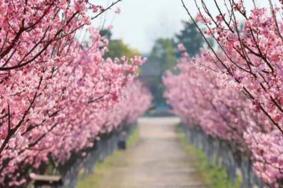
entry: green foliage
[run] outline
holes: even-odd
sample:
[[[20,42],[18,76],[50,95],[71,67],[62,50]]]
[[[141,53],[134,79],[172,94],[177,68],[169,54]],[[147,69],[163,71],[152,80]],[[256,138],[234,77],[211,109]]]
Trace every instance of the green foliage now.
[[[106,53],[106,57],[115,58],[120,58],[124,56],[129,58],[140,55],[139,51],[135,49],[130,48],[129,46],[125,44],[122,40],[110,40],[109,46],[108,50],[110,50]]]
[[[240,188],[242,182],[241,177],[238,177],[237,181],[236,182],[232,182],[224,168],[211,164],[205,154],[202,150],[196,148],[188,143],[187,138],[185,134],[181,129],[181,127],[178,127],[178,130],[177,130],[180,141],[186,152],[196,160],[196,168],[203,179],[204,182],[211,188]]]
[[[162,73],[167,70],[170,69],[176,65],[176,52],[173,39],[164,38],[160,38],[156,40],[154,45],[152,49],[148,59],[150,62],[160,64],[161,71]]]
[[[204,43],[204,41],[201,35],[194,24],[190,22],[183,21],[183,28],[176,36],[176,43],[178,44],[182,43],[185,47],[187,51],[190,56],[194,56],[198,54]]]
[[[165,101],[163,97],[164,87],[162,84],[162,77],[165,71],[169,69],[171,69],[175,66],[177,61],[176,56],[176,52],[173,39],[165,38],[160,38],[156,40],[154,45],[150,53],[148,58],[147,71],[153,72],[155,73],[151,75],[152,77],[149,84],[149,87],[154,97],[154,103],[158,106],[162,104],[165,104]],[[142,72],[146,75],[148,73]]]
[[[109,42],[108,51],[105,55],[105,57],[108,57],[113,59],[116,58],[120,58],[124,56],[130,58],[136,56],[140,56],[140,52],[138,50],[131,48],[121,40],[115,39],[117,40],[112,39],[112,34],[111,30],[107,29],[104,29],[100,31],[101,36],[105,37]]]
[[[100,31],[100,35],[108,39],[109,40],[111,40],[112,36],[112,32],[108,29],[104,29]]]

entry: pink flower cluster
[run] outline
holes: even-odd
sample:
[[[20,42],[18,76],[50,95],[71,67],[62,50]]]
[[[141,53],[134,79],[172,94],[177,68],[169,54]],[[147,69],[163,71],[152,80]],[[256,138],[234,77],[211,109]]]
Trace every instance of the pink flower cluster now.
[[[217,48],[211,48],[210,51],[204,49],[198,57],[190,58],[185,53],[177,68],[179,73],[166,73],[164,83],[167,89],[165,95],[168,101],[173,107],[175,113],[182,117],[183,121],[190,125],[199,126],[208,134],[227,141],[237,145],[240,150],[249,155],[254,165],[255,172],[267,183],[272,187],[277,187],[283,176],[283,144],[283,71],[283,39],[282,35],[283,29],[283,23],[280,16],[283,12],[282,6],[279,2],[272,4],[267,8],[260,8],[255,5],[251,11],[246,10],[244,0],[223,2],[214,1],[218,15],[211,14],[205,2],[195,4],[199,13],[196,20],[203,25],[199,27],[204,37],[214,39]]]
[[[135,80],[139,66],[145,61],[139,57],[129,59],[125,58],[112,60],[103,57],[107,47],[107,41],[99,35],[99,32],[93,29],[89,29],[90,41],[86,44],[79,43],[76,36],[78,30],[89,25],[91,19],[87,16],[89,11],[97,12],[100,8],[94,9],[95,5],[83,0],[17,0],[15,1],[0,1],[0,8],[1,12],[0,19],[0,145],[0,187],[16,187],[25,184],[29,181],[29,172],[37,170],[51,161],[56,166],[65,162],[75,153],[92,146],[101,134],[107,133],[112,131],[120,126],[134,122],[137,118],[145,112],[150,105],[151,99],[149,92],[143,87],[141,83]]]

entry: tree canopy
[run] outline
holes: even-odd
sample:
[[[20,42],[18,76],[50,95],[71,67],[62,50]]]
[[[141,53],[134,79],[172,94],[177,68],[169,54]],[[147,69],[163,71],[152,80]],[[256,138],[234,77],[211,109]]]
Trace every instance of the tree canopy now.
[[[201,48],[203,47],[204,41],[201,35],[194,24],[194,23],[183,21],[183,29],[177,34],[176,35],[176,45],[181,43],[182,44],[183,44],[187,51],[190,56],[194,56],[198,54]]]

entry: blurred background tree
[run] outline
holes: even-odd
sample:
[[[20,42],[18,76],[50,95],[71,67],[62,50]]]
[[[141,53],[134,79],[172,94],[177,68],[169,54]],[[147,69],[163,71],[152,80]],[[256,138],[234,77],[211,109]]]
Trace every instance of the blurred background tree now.
[[[169,38],[160,38],[156,40],[154,45],[152,49],[148,58],[149,62],[160,64],[161,71],[162,73],[167,70],[173,68],[176,64],[177,61],[176,56],[176,49],[174,44],[174,40]]]
[[[162,76],[166,70],[173,68],[176,64],[177,62],[176,53],[176,49],[174,44],[174,40],[170,38],[160,38],[155,41],[155,42],[148,56],[148,63],[143,66],[142,69],[142,76],[141,74],[142,79],[150,89],[154,97],[154,104],[156,108],[160,107],[161,108],[166,106],[166,102],[163,96],[164,91],[164,87],[162,83]]]
[[[114,58],[117,57],[119,58],[125,56],[130,58],[131,57],[137,56],[141,54],[140,53],[138,50],[131,48],[121,40],[117,39],[118,40],[110,40],[109,45],[109,50],[106,54],[106,57]]]
[[[204,44],[204,41],[201,34],[199,32],[194,23],[189,22],[185,21],[182,21],[183,25],[183,29],[175,36],[175,46],[179,45],[178,44],[182,43],[186,49],[188,54],[192,57],[193,57],[199,53]],[[180,55],[177,51],[177,56],[180,57]]]
[[[181,30],[174,36],[167,38],[160,38],[156,39],[152,48],[146,56],[148,61],[142,66],[141,73],[141,78],[146,85],[151,91],[155,100],[153,102],[157,112],[158,110],[169,109],[164,98],[163,99],[164,87],[162,81],[162,77],[166,71],[175,67],[180,56],[177,49],[178,44],[182,43],[191,57],[197,55],[204,44],[202,37],[193,23],[183,21],[183,26]],[[130,47],[121,40],[117,39],[112,39],[112,34],[110,30],[106,29],[101,30],[101,35],[105,37],[109,40],[109,51],[105,55],[105,57],[110,57],[110,58],[126,56],[127,57],[132,57],[138,55],[140,55],[139,51]]]
[[[130,47],[121,40],[119,39],[112,39],[112,32],[108,29],[104,29],[100,31],[100,34],[109,40],[108,52],[105,55],[105,57],[114,58],[120,58],[124,56],[128,57],[129,58],[136,56],[137,56],[141,55],[139,51],[135,49]]]
[[[150,89],[154,97],[154,104],[157,110],[157,111],[164,108],[168,108],[165,99],[163,98],[164,88],[162,81],[162,77],[166,71],[173,68],[177,63],[178,59],[181,55],[177,49],[178,44],[182,43],[186,49],[189,55],[193,57],[199,53],[201,49],[204,45],[204,41],[201,35],[193,23],[183,21],[183,26],[181,30],[177,34],[171,38],[159,38],[155,41],[153,46],[149,54],[147,55],[148,59],[148,63],[144,65],[143,64],[141,78],[146,84]]]

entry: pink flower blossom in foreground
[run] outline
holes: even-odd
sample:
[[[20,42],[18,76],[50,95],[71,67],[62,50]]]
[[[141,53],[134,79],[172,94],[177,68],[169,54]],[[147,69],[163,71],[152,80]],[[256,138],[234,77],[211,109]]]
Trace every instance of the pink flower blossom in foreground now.
[[[83,45],[76,40],[76,31],[90,24],[90,19],[87,13],[89,11],[97,12],[100,6],[91,5],[88,1],[74,0],[68,1],[64,0],[32,1],[18,0],[14,1],[0,1],[0,8],[1,12],[0,19],[0,81],[1,85],[0,90],[0,187],[13,187],[22,186],[29,181],[29,172],[38,170],[51,162],[56,166],[64,163],[74,154],[82,151],[87,148],[92,147],[96,140],[103,134],[111,132],[121,126],[132,123],[150,107],[151,98],[147,90],[135,79],[139,66],[145,61],[139,57],[111,60],[103,57],[107,47],[107,41],[99,35],[99,32],[94,29],[89,29],[91,39],[87,45]]]

